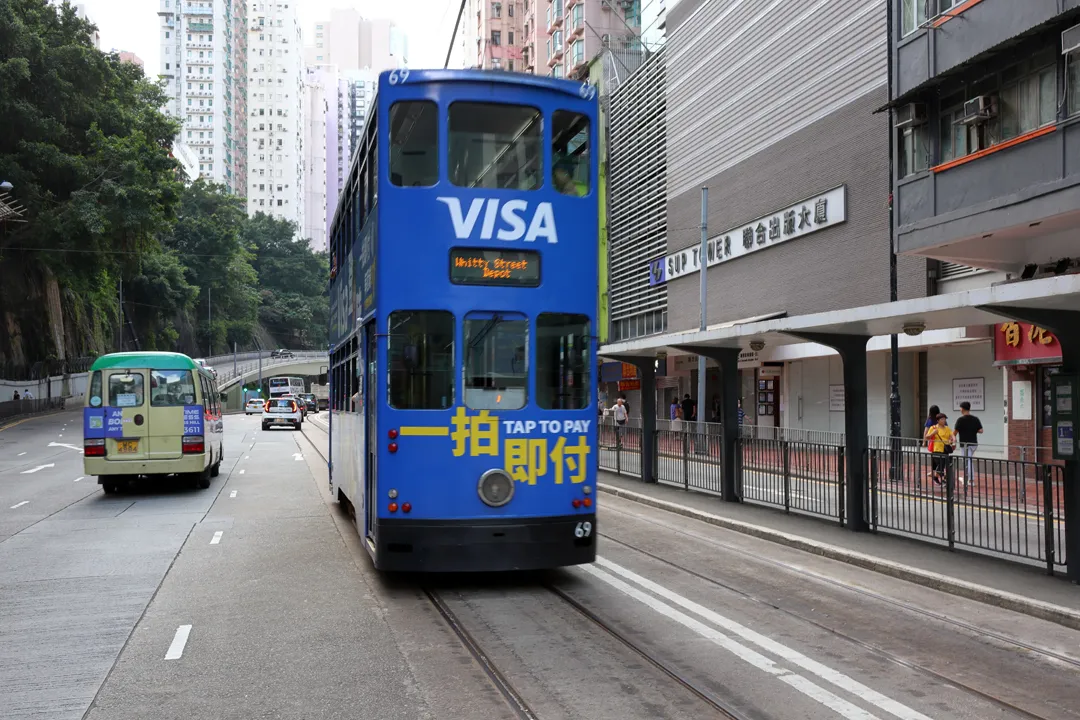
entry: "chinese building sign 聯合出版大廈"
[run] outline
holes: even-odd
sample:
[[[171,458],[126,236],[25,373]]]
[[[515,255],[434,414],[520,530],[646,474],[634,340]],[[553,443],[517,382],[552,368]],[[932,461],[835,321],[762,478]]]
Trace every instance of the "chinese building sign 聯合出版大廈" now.
[[[1044,329],[1030,324],[1013,322],[1005,322],[995,326],[993,345],[994,351],[994,366],[1057,363],[1061,361],[1061,347],[1055,336]]]
[[[708,268],[841,223],[846,222],[846,184],[829,191],[710,238],[706,242],[708,260]],[[650,262],[649,267],[649,282],[652,287],[699,271],[701,267],[699,243]]]

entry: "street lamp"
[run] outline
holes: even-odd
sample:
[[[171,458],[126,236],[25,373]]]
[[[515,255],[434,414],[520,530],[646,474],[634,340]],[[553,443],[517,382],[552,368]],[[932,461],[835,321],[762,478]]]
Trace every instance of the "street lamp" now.
[[[7,192],[13,190],[13,186],[9,181],[0,182],[0,191],[3,191]]]

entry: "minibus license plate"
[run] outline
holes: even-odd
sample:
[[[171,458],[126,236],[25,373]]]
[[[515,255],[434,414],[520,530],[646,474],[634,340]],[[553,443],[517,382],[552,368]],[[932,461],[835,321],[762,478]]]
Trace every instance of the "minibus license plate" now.
[[[117,448],[119,453],[126,454],[136,453],[138,449],[138,440],[121,440],[117,442]]]

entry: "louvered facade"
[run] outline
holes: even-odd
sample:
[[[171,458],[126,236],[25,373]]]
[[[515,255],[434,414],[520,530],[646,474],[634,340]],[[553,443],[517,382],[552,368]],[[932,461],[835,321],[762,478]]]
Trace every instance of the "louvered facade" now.
[[[610,216],[609,249],[611,340],[616,341],[662,332],[666,329],[667,292],[664,286],[650,287],[646,261],[664,255],[667,249],[667,135],[665,88],[665,52],[663,48],[647,60],[611,94],[609,109],[609,178]]]

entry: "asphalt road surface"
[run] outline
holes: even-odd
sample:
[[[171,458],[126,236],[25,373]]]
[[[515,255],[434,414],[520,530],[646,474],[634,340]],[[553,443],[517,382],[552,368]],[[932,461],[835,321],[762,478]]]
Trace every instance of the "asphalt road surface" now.
[[[769,719],[1079,718],[1080,714],[1080,633],[607,496],[599,497],[600,560],[592,566],[526,575],[444,577],[384,576],[374,572],[349,519],[327,494],[325,413],[309,417],[303,432],[259,429],[258,417],[227,417],[225,463],[208,491],[168,484],[142,485],[106,498],[93,478],[82,477],[79,414],[34,418],[0,432],[0,718],[182,719],[219,718],[610,718],[619,720],[727,717]]]

